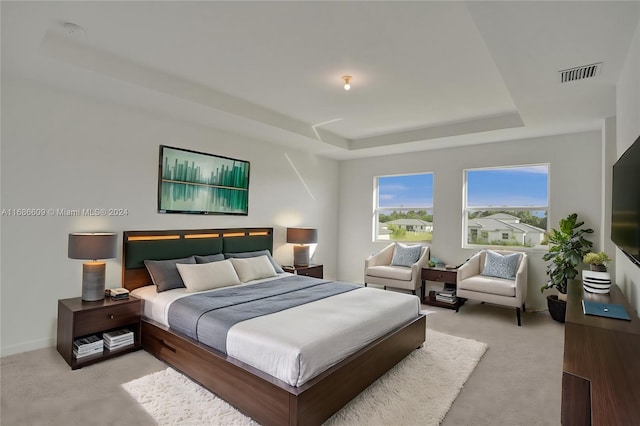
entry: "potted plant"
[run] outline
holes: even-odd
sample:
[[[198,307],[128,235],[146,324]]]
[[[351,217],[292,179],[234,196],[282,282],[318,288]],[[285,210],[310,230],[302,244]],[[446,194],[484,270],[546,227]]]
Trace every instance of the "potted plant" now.
[[[560,294],[547,296],[549,311],[554,320],[564,323],[566,310],[566,296],[568,281],[576,278],[578,271],[577,267],[583,258],[589,251],[593,244],[585,238],[585,234],[594,233],[593,229],[580,228],[584,225],[583,221],[578,222],[578,215],[574,213],[559,221],[559,230],[552,229],[548,238],[550,251],[543,256],[543,260],[551,262],[547,265],[547,274],[550,280],[541,287],[541,292],[550,288],[556,288]]]
[[[583,258],[583,262],[590,265],[590,269],[593,271],[606,272],[607,268],[607,262],[610,262],[611,260],[608,255],[601,251],[597,253],[591,252],[587,253]]]

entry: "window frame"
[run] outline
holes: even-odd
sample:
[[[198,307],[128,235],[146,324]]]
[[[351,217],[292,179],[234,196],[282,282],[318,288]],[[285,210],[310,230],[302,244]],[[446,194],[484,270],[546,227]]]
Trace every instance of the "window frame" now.
[[[497,249],[528,252],[548,252],[548,246],[540,244],[532,247],[522,246],[499,245],[485,244],[474,244],[468,242],[469,229],[468,224],[468,218],[470,213],[492,210],[497,211],[511,212],[528,211],[532,212],[541,211],[546,211],[547,225],[544,234],[543,240],[545,240],[549,233],[550,199],[551,163],[533,163],[528,164],[468,168],[463,169],[462,220],[462,230],[461,234],[462,242],[462,248],[469,249]],[[535,167],[538,166],[545,166],[547,170],[547,202],[546,206],[542,205],[530,206],[484,206],[468,207],[468,176],[470,171],[496,170],[513,169],[529,167]],[[480,230],[476,233],[488,237],[488,232]]]
[[[411,173],[402,173],[379,175],[373,176],[373,203],[372,226],[372,242],[407,242],[425,244],[431,244],[433,240],[405,240],[383,239],[379,238],[379,215],[386,212],[391,213],[394,211],[398,212],[419,211],[425,211],[433,217],[433,199],[434,195],[432,192],[432,203],[429,205],[414,205],[410,207],[399,206],[379,207],[380,189],[379,183],[381,178],[406,176],[425,175],[431,175],[432,179],[433,189],[435,189],[435,172],[413,172]],[[434,223],[432,220],[431,225],[431,233],[433,237]]]

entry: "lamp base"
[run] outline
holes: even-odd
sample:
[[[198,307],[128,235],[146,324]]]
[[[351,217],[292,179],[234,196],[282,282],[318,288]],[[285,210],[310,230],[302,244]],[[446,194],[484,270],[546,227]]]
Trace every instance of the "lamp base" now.
[[[294,255],[294,266],[309,266],[309,246],[303,245],[297,245],[293,247]]]
[[[103,300],[105,297],[105,274],[106,266],[105,262],[87,262],[83,264],[82,285],[82,301],[94,301]]]

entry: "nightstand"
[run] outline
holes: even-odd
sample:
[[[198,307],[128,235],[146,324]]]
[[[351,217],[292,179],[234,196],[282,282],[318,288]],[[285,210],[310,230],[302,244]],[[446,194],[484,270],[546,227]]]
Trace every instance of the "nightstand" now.
[[[86,302],[79,298],[62,299],[58,301],[57,344],[57,350],[72,368],[77,369],[107,359],[140,349],[141,345],[141,300],[133,297],[123,300],[113,300],[108,297],[100,301]],[[134,334],[134,344],[112,351],[105,349],[100,353],[77,359],[73,354],[73,341],[79,338],[94,335],[100,336],[105,332],[125,328],[131,330]]]
[[[450,289],[455,291],[457,287],[457,269],[448,269],[441,267],[423,267],[421,274],[422,284],[424,289],[426,284],[425,281],[430,281],[443,283],[443,289],[445,290]],[[461,298],[456,298],[456,301],[452,303],[436,300],[437,292],[435,291],[430,291],[427,297],[424,298],[423,303],[430,305],[459,310],[457,309],[464,303],[465,299]]]
[[[282,266],[282,269],[287,272],[299,275],[313,277],[323,279],[323,265],[310,265],[306,266]]]

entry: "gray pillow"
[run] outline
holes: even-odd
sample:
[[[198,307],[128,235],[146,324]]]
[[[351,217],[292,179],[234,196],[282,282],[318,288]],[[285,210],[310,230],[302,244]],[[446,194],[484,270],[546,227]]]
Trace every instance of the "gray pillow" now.
[[[275,261],[270,254],[269,250],[266,249],[264,250],[250,252],[228,253],[224,253],[224,257],[228,259],[231,258],[249,258],[261,256],[266,255],[277,273],[283,273],[284,271]]]
[[[197,264],[202,264],[220,261],[226,260],[225,259],[224,255],[220,253],[221,254],[216,254],[204,256],[195,255],[194,257]]]
[[[516,253],[505,255],[489,250],[486,250],[486,256],[485,265],[481,275],[513,280],[515,277],[517,265],[520,258],[520,253]]]
[[[417,262],[420,256],[422,249],[422,245],[416,245],[408,246],[400,243],[396,243],[392,259],[391,266],[401,266],[410,267]]]
[[[185,287],[182,279],[176,266],[177,263],[186,264],[195,264],[196,262],[194,256],[191,256],[186,258],[154,261],[156,260],[145,260],[144,262],[153,282],[157,288],[157,292],[161,292],[177,288],[181,288]]]

